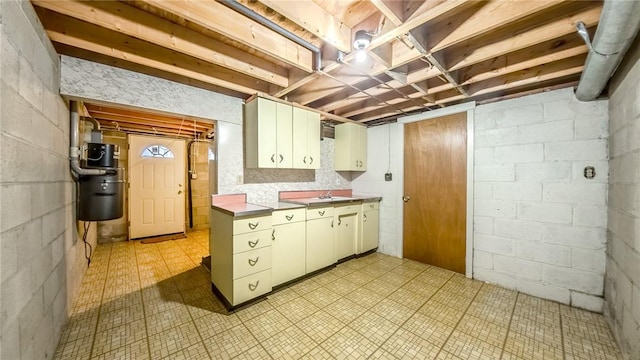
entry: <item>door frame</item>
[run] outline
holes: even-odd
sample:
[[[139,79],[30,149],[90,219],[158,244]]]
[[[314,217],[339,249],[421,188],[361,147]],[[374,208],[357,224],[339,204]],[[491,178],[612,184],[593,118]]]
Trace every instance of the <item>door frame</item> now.
[[[188,181],[187,172],[187,139],[168,137],[168,136],[128,133],[127,136],[127,167],[126,171],[127,175],[126,182],[127,180],[127,209],[128,213],[127,224],[128,238],[132,241],[131,234],[131,205],[132,207],[131,198],[131,168],[132,164],[131,153],[131,136],[148,138],[150,139],[159,138],[163,140],[175,140],[182,141],[183,145],[183,149],[184,163],[182,175],[184,184]],[[183,196],[184,201],[183,206],[184,207],[182,221],[183,228],[182,232],[186,234],[187,232],[187,208],[186,210],[187,202],[187,192],[185,186]],[[135,238],[134,240],[140,240],[146,237]],[[163,236],[161,235],[151,235],[154,236]]]
[[[467,118],[467,185],[466,208],[466,243],[465,266],[465,276],[469,278],[473,278],[473,228],[474,206],[474,112],[477,103],[473,101],[465,103],[430,111],[408,116],[398,118],[397,120],[400,125],[400,129],[398,137],[400,149],[404,152],[404,140],[405,124],[420,121],[431,119],[454,114],[466,112]],[[402,197],[404,194],[404,156],[402,154],[403,160],[400,164],[400,177],[397,183],[397,190],[399,195],[397,200],[397,208],[402,210],[397,213],[397,236],[404,243],[403,231],[404,209]],[[403,256],[402,246],[399,250],[402,258]]]

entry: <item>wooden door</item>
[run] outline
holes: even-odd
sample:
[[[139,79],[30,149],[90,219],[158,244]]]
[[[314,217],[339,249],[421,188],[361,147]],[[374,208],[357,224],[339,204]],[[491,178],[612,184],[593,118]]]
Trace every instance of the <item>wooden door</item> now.
[[[185,232],[185,144],[184,140],[145,136],[129,135],[129,164],[130,186],[129,190],[130,222],[130,235],[131,239],[160,235]]]
[[[403,257],[465,274],[466,240],[466,170],[467,166],[466,151],[466,112],[443,117],[406,124],[404,139],[404,194]]]

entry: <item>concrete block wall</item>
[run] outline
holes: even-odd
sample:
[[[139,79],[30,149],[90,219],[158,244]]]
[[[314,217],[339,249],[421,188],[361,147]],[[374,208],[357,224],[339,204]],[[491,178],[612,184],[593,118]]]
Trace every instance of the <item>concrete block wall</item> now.
[[[576,100],[571,89],[564,89],[478,106],[475,111],[474,198],[474,277],[538,296],[594,311],[601,312],[603,307],[603,294],[607,213],[608,153],[608,117],[606,100],[584,103]],[[595,166],[596,177],[586,180],[584,173],[585,166]]]
[[[2,0],[0,4],[1,21],[0,42],[1,46],[0,97],[0,201],[2,205],[0,215],[0,359],[51,359],[87,266],[84,256],[84,245],[78,237],[78,225],[75,219],[75,188],[68,169],[69,119],[67,106],[59,95],[59,60],[29,1]],[[95,225],[88,240],[96,246]]]
[[[605,315],[608,319],[622,351],[627,353],[631,360],[640,360],[640,83],[640,37],[637,37],[611,83],[609,106],[610,128],[610,174],[608,204],[608,224],[607,267],[605,285]]]

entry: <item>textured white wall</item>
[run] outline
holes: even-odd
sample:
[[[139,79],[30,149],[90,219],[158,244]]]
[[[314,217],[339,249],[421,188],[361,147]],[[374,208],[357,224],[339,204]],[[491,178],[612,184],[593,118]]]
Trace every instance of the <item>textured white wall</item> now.
[[[475,113],[474,277],[545,298],[595,311],[602,311],[603,282],[605,269],[606,207],[608,174],[607,149],[608,126],[607,101],[584,103],[576,101],[570,88],[478,106]],[[583,177],[584,166],[595,166],[597,176],[590,180]]]
[[[3,26],[0,34],[1,82],[0,149],[2,161],[0,165],[0,237],[1,241],[0,278],[0,359],[52,359],[61,333],[87,267],[84,257],[84,245],[78,237],[75,218],[75,188],[69,172],[68,154],[69,138],[69,117],[66,105],[59,95],[59,64],[57,56],[42,27],[30,3],[26,1],[2,0],[0,4]],[[88,239],[95,248],[96,237],[94,226]]]
[[[632,360],[640,360],[640,84],[640,37],[638,37],[626,57],[625,61],[620,67],[611,85],[611,96],[609,104],[610,126],[610,164],[611,170],[608,202],[609,208],[607,266],[605,289],[606,306],[605,313],[611,324],[614,333],[623,351],[628,353]]]

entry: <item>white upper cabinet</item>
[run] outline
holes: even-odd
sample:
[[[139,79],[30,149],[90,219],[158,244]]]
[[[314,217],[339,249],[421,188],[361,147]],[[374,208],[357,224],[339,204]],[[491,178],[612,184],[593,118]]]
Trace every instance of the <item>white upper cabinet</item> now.
[[[367,171],[367,127],[352,123],[346,123],[335,126],[335,171]]]
[[[246,159],[246,167],[251,168],[292,168],[293,131],[292,124],[292,106],[263,98],[257,97],[245,105]]]
[[[293,107],[293,168],[304,169],[320,169],[320,114],[304,109]]]

